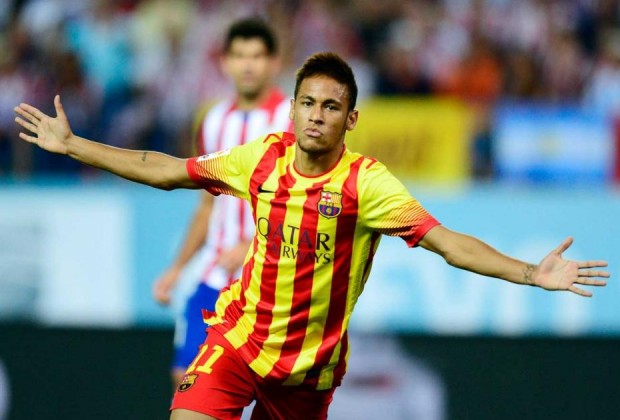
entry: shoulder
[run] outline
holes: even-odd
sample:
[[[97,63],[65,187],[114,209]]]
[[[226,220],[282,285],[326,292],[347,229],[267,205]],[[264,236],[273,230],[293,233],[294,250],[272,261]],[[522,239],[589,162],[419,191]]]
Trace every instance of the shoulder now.
[[[347,151],[343,157],[343,163],[348,167],[350,172],[355,174],[358,191],[361,196],[383,194],[388,190],[394,190],[399,183],[397,179],[388,169],[383,163],[374,158],[355,152]]]
[[[205,119],[210,118],[218,118],[225,114],[234,108],[234,101],[231,99],[221,100],[216,102],[212,102],[207,106],[205,114]]]
[[[269,151],[274,152],[279,155],[287,152],[285,151],[295,144],[295,138],[294,134],[280,131],[281,132],[274,132],[263,135],[247,143],[233,147],[233,149],[238,150],[247,155],[252,156],[257,156],[270,153]]]
[[[346,164],[350,165],[354,165],[358,167],[360,172],[370,172],[381,171],[386,169],[384,165],[376,159],[372,157],[366,156],[358,152],[354,152],[347,148],[344,153],[343,160]]]
[[[279,131],[281,132],[275,132],[268,134],[264,137],[262,142],[266,144],[280,144],[285,147],[289,147],[294,145],[296,139],[294,134],[289,132]]]
[[[259,159],[277,159],[286,155],[294,155],[295,136],[291,133],[279,131],[281,132],[273,132],[263,136],[255,141],[249,142],[241,147],[245,147],[245,153],[248,153],[249,158],[261,156]]]

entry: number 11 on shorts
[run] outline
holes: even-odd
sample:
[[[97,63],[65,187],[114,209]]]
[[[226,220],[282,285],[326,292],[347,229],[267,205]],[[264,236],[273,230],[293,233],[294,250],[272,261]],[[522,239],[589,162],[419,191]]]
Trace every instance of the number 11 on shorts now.
[[[215,345],[211,347],[212,353],[206,359],[203,363],[199,364],[203,359],[210,347],[205,344],[200,349],[198,354],[192,363],[187,369],[186,373],[190,373],[195,371],[204,373],[209,374],[212,372],[212,367],[219,357],[223,354],[224,348],[219,345]]]

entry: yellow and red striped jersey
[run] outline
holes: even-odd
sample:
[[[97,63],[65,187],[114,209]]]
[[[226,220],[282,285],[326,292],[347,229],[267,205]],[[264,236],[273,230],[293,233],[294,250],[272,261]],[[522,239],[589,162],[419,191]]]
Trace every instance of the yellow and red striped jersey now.
[[[213,312],[204,320],[227,338],[253,370],[263,378],[289,385],[308,385],[318,389],[328,389],[339,384],[345,371],[348,354],[347,328],[354,306],[364,287],[381,234],[402,237],[409,246],[415,246],[425,233],[438,223],[381,163],[344,148],[339,161],[327,172],[318,176],[304,176],[295,169],[295,136],[290,133],[277,133],[245,145],[187,160],[188,175],[213,194],[228,194],[249,200],[256,227],[254,238],[245,260],[241,278],[222,291]]]

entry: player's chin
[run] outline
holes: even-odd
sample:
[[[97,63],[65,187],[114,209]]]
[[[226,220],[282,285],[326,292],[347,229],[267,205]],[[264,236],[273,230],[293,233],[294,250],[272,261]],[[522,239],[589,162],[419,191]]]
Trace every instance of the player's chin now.
[[[300,148],[303,152],[315,154],[324,151],[324,148],[317,139],[305,137],[299,143]]]
[[[237,89],[242,95],[251,97],[256,96],[260,93],[263,87],[262,84],[258,83],[254,81],[244,81],[246,82],[241,82],[237,84]]]

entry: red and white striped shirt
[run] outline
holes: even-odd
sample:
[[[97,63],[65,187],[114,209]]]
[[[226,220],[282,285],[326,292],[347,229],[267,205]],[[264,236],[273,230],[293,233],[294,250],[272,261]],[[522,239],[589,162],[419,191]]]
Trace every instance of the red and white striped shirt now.
[[[262,104],[250,111],[239,110],[236,100],[221,101],[211,108],[203,120],[197,135],[197,147],[200,155],[211,153],[241,145],[275,131],[292,131],[292,122],[289,118],[290,101],[280,90],[274,89]],[[255,229],[253,219],[248,205],[245,201],[229,196],[223,195],[215,199],[207,235],[203,258],[206,263],[202,276],[202,281],[214,289],[221,289],[240,276],[240,271],[231,275],[215,263],[225,249],[232,247],[242,240],[251,240]]]

